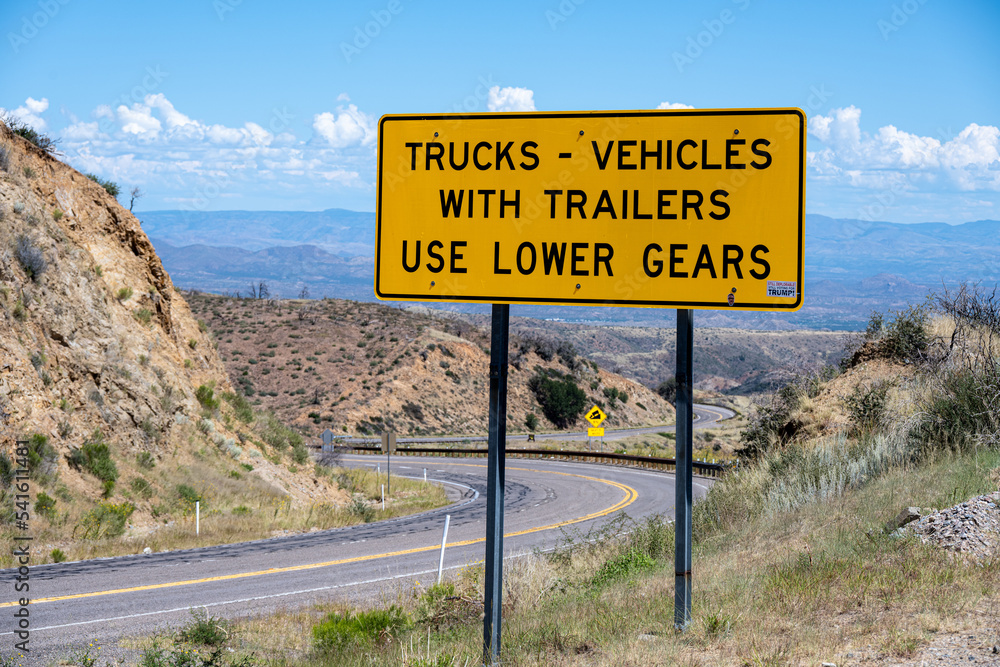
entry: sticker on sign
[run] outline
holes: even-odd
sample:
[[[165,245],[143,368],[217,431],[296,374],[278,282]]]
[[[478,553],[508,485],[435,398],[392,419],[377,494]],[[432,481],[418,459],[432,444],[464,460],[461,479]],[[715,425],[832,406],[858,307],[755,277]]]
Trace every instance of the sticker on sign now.
[[[767,296],[771,297],[788,298],[794,298],[797,294],[797,283],[793,281],[767,281]]]
[[[805,117],[800,109],[740,109],[736,110],[680,110],[407,116],[385,115],[379,122],[375,292],[380,299],[401,300],[794,310],[802,306],[804,227]]]

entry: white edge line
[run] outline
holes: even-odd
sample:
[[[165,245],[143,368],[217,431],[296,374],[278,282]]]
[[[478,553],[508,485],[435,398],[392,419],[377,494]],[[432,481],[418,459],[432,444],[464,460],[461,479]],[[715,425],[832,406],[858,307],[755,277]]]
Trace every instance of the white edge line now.
[[[359,586],[436,573],[436,569],[426,570],[355,582],[273,594],[205,604],[197,604],[171,609],[76,622],[30,629],[34,632],[63,628],[131,619],[149,616],[187,611],[193,609],[215,607],[226,605],[245,603],[294,595],[300,595],[355,586]],[[447,571],[467,567],[470,563],[464,563],[443,568]],[[523,557],[530,554],[510,554],[505,556],[504,560]],[[14,632],[0,633],[0,636],[13,636]]]

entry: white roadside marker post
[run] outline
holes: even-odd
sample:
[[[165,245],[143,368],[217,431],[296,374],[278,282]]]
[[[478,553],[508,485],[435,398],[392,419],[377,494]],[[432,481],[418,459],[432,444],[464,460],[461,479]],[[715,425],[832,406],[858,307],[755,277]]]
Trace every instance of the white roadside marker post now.
[[[437,582],[440,586],[442,579],[444,557],[450,519],[450,515],[446,515],[441,546]]]

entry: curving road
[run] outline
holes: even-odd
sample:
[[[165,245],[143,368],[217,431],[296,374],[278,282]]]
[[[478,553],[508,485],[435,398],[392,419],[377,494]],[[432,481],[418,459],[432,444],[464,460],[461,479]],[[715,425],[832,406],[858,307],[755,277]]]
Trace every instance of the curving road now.
[[[700,404],[694,404],[694,429],[711,428],[718,425],[718,422],[735,417],[736,413],[730,409],[719,406]],[[396,440],[400,444],[429,444],[445,442],[487,442],[487,437],[480,435],[475,436],[442,436],[400,437]],[[637,435],[662,432],[674,432],[676,424],[666,425],[612,430],[606,429],[604,441],[618,440]],[[571,432],[536,433],[535,441],[546,440],[575,441],[590,439],[586,431]],[[378,442],[378,438],[347,438],[337,437],[336,442],[350,444],[369,444]],[[507,443],[525,442],[527,436],[524,434],[508,435]]]
[[[414,580],[430,581],[436,573],[444,514],[452,515],[445,566],[452,569],[485,558],[485,461],[408,458],[393,470],[404,476],[421,477],[425,467],[429,478],[444,485],[455,503],[445,508],[395,520],[265,540],[191,550],[68,563],[33,566],[30,571],[32,659],[64,655],[93,641],[112,647],[120,637],[148,633],[186,623],[189,608],[206,606],[213,616],[244,616],[331,599],[360,599],[393,584],[409,590]],[[586,531],[620,511],[636,517],[673,512],[674,480],[673,474],[581,463],[537,460],[509,460],[506,473],[505,548],[506,554],[553,547],[564,529]],[[12,582],[0,610],[0,641],[12,645],[14,595]],[[370,457],[345,456],[345,465],[373,465]],[[703,496],[712,480],[695,478],[695,497]],[[16,570],[3,570],[2,581],[13,582]],[[202,529],[211,532],[210,521],[205,520]]]

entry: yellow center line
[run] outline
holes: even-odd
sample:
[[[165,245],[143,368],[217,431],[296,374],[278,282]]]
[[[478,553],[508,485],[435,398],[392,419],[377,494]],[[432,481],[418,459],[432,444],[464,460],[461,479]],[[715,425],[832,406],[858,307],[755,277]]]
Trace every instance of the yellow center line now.
[[[30,601],[32,605],[43,603],[161,589],[290,572],[302,571],[436,550],[440,548],[440,544],[429,546],[378,554],[301,565],[276,568],[211,577],[124,588],[34,599]],[[637,491],[633,488],[617,482],[576,474],[553,471],[543,471],[521,468],[508,467],[507,470],[514,470],[576,477],[609,485],[622,490],[625,494],[624,498],[611,507],[579,517],[552,524],[516,532],[505,533],[505,537],[519,536],[553,529],[605,516],[624,508],[633,503],[638,497]],[[447,543],[450,547],[465,546],[485,542],[486,537],[476,539]],[[474,467],[486,467],[478,464],[454,464],[448,463],[442,465]],[[0,603],[0,608],[18,606],[18,602]]]

